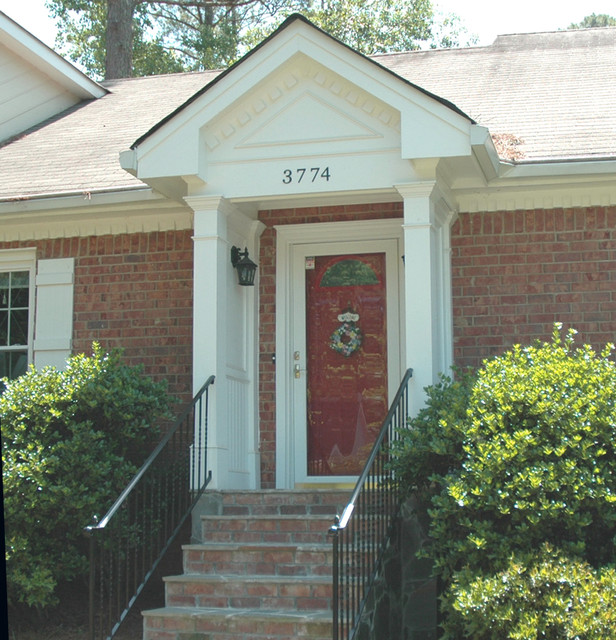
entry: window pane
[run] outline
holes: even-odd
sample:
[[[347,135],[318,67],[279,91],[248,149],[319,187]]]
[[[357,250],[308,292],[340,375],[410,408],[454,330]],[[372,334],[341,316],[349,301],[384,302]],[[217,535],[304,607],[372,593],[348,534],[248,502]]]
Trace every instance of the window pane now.
[[[11,311],[10,319],[9,342],[10,345],[27,345],[28,329],[28,309],[20,310]]]
[[[346,259],[335,264],[326,271],[320,283],[320,287],[352,286],[379,284],[379,280],[372,267],[357,259]]]
[[[11,379],[15,378],[26,373],[27,367],[27,351],[5,351],[0,353],[0,378],[7,377]]]
[[[29,286],[29,272],[26,271],[22,272],[12,272],[10,275],[10,289],[11,287],[10,306],[13,308],[21,307],[22,308],[28,308]]]
[[[19,272],[11,272],[11,288],[27,288],[29,285],[29,271],[21,271]]]
[[[8,307],[9,301],[9,285],[10,275],[8,272],[0,273],[0,309]]]
[[[8,346],[8,311],[0,311],[0,346]]]
[[[11,308],[27,308],[29,301],[29,290],[26,286],[26,288],[11,288]]]

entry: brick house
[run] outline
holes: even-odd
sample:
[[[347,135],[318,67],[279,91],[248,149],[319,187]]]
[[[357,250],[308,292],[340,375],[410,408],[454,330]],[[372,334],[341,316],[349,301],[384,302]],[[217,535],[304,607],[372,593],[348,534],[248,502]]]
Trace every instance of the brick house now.
[[[555,320],[579,329],[579,340],[600,346],[616,338],[616,30],[612,28],[501,36],[491,46],[363,57],[298,16],[290,17],[271,37],[229,69],[94,83],[0,12],[0,375],[19,375],[27,363],[59,365],[72,352],[89,351],[92,342],[124,349],[127,360],[144,364],[147,374],[168,379],[171,391],[187,400],[211,373],[217,377],[211,408],[212,485],[218,488],[288,488],[341,483],[352,479],[405,369],[413,367],[412,396],[415,409],[422,401],[422,389],[453,364],[473,365],[515,343],[548,337]],[[232,246],[245,250],[258,266],[255,286],[240,286],[231,259]]]

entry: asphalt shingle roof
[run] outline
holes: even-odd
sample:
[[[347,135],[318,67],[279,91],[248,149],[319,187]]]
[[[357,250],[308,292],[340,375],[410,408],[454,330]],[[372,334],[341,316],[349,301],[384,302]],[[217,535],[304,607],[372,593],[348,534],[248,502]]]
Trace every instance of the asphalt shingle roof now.
[[[478,123],[487,127],[493,135],[511,135],[521,140],[522,160],[533,161],[606,157],[616,157],[616,27],[531,34],[500,35],[491,46],[375,56],[376,61],[427,90],[453,102]]]
[[[414,84],[451,102],[493,134],[518,140],[519,161],[542,161],[602,158],[616,158],[616,27],[561,32],[499,36],[492,46],[461,49],[423,51],[375,56],[373,60]],[[0,147],[0,200],[55,193],[88,191],[136,187],[143,184],[119,167],[119,154],[216,77],[220,72],[210,71],[110,81],[102,84],[111,91],[108,95],[79,105]]]

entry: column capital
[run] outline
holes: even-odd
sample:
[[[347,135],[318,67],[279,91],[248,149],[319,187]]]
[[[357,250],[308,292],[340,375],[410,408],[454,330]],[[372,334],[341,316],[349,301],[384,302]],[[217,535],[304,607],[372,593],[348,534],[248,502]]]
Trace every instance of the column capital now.
[[[199,195],[195,196],[186,196],[183,198],[187,205],[194,211],[219,211],[227,214],[234,210],[233,206],[223,195]]]
[[[419,182],[395,185],[396,189],[403,198],[404,206],[404,227],[417,227],[428,226],[436,228],[451,224],[455,216],[454,210],[440,185],[435,181],[423,181]]]
[[[437,183],[434,179],[428,181],[424,181],[395,185],[393,186],[403,198],[405,200],[410,199],[427,198],[431,198],[437,188]]]

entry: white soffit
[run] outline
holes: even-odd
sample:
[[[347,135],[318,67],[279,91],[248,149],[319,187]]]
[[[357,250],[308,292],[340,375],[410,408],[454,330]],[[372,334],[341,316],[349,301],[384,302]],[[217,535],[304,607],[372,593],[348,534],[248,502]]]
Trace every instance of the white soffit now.
[[[238,171],[266,171],[267,163],[279,163],[267,170],[272,184],[263,186],[264,193],[279,189],[283,160],[320,159],[319,167],[327,166],[337,158],[347,174],[357,171],[354,182],[323,185],[335,189],[357,188],[357,180],[362,172],[358,164],[364,156],[364,171],[371,175],[376,164],[388,178],[388,183],[412,178],[410,159],[436,157],[469,156],[471,152],[470,135],[472,121],[460,112],[410,84],[328,36],[302,19],[294,19],[174,114],[134,144],[133,151],[123,153],[121,164],[145,181],[171,176],[199,176],[210,189],[231,196],[249,195],[234,191],[238,184]],[[373,176],[370,187],[380,187],[378,176]],[[249,188],[262,180],[257,175]]]

